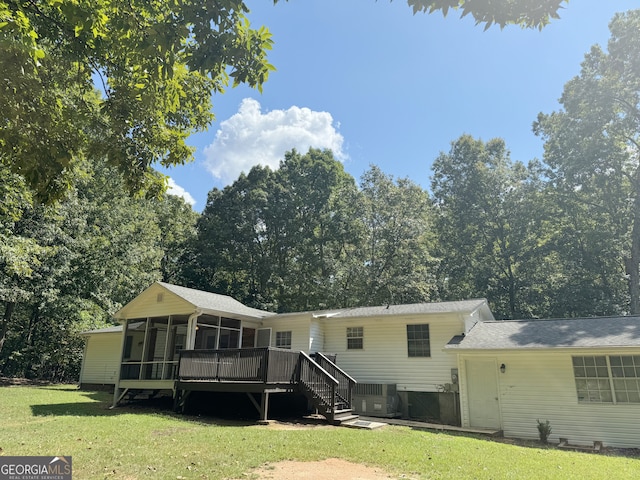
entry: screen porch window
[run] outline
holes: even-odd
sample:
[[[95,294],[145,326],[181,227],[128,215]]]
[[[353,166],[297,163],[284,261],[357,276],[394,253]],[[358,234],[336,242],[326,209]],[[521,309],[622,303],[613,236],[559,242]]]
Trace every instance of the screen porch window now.
[[[430,347],[429,324],[414,324],[412,325],[407,325],[407,339],[408,357],[430,357]]]
[[[347,337],[347,350],[363,350],[363,327],[347,327],[346,335]]]
[[[172,380],[175,376],[178,363],[179,351],[184,348],[188,325],[188,315],[173,315],[172,316],[131,319],[127,320],[120,375],[120,380]]]
[[[640,356],[622,355],[600,355],[596,356],[572,356],[572,360],[578,403],[613,403],[617,404],[634,403],[640,403]]]
[[[292,331],[280,331],[276,333],[276,347],[278,348],[291,349],[292,345]]]
[[[196,350],[203,349],[234,349],[240,347],[241,320],[204,314],[198,317],[196,330],[195,347]]]

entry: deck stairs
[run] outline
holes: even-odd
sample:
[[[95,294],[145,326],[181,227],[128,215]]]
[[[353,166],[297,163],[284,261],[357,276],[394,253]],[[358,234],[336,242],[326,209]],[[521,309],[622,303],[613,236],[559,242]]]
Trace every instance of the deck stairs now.
[[[355,421],[360,417],[354,411],[351,402],[353,386],[356,382],[324,355],[318,353],[314,360],[301,351],[299,389],[307,398],[319,414],[323,415],[329,423],[336,425]]]

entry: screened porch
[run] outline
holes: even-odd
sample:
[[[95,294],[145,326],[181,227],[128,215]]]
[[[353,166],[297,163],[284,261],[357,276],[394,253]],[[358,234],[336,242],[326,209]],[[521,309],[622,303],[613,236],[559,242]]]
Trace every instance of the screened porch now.
[[[120,381],[131,383],[130,381],[172,381],[176,379],[179,360],[179,353],[183,350],[220,350],[244,348],[253,348],[257,346],[268,346],[270,341],[270,329],[261,329],[237,319],[207,314],[197,315],[171,315],[159,317],[141,318],[127,320],[124,329]]]

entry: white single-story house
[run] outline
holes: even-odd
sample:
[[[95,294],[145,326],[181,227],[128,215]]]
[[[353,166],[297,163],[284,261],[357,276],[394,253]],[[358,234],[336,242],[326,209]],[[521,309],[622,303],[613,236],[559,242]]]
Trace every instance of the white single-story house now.
[[[179,408],[194,391],[246,393],[265,420],[270,393],[302,393],[313,403],[319,399],[326,403],[314,406],[332,422],[343,409],[372,416],[398,416],[501,431],[508,437],[538,439],[538,420],[551,422],[551,442],[566,439],[572,445],[592,445],[596,440],[613,447],[640,447],[640,317],[626,317],[550,320],[495,321],[485,299],[276,314],[249,308],[229,297],[158,282],[141,293],[114,316],[123,325],[86,333],[87,341],[80,382],[82,386],[114,385],[114,405],[125,399],[128,394],[144,391],[169,391]]]
[[[552,429],[550,441],[559,442],[562,438],[575,445],[593,445],[595,441],[607,446],[634,448],[640,447],[640,317],[601,317],[595,318],[478,322],[464,337],[456,337],[445,347],[445,351],[457,354],[460,377],[461,426],[501,429],[506,437],[538,439],[538,421],[549,422]]]
[[[480,300],[340,309],[323,311],[276,314],[247,307],[227,296],[156,282],[116,313],[115,317],[123,326],[86,332],[87,341],[80,382],[83,387],[114,385],[114,404],[119,403],[128,393],[146,390],[178,392],[197,388],[202,388],[204,377],[217,382],[205,388],[219,390],[230,386],[220,381],[219,371],[186,375],[193,361],[200,366],[212,363],[230,365],[231,359],[194,359],[195,352],[206,350],[226,351],[268,348],[312,355],[326,353],[352,382],[349,402],[354,409],[362,413],[438,420],[459,424],[457,392],[457,358],[442,349],[452,337],[466,333],[476,322],[494,320],[486,301]],[[268,392],[284,392],[289,388],[277,383],[268,388]],[[330,365],[323,365],[335,377],[339,373]],[[181,350],[184,373],[179,372]]]

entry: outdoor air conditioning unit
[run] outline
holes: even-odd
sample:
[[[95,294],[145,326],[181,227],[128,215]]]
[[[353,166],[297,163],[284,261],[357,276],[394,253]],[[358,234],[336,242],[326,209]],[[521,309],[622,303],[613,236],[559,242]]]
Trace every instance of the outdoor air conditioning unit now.
[[[353,406],[357,414],[378,417],[394,417],[398,415],[398,405],[399,403],[397,393],[396,384],[385,384],[357,383],[354,388],[353,399]]]

